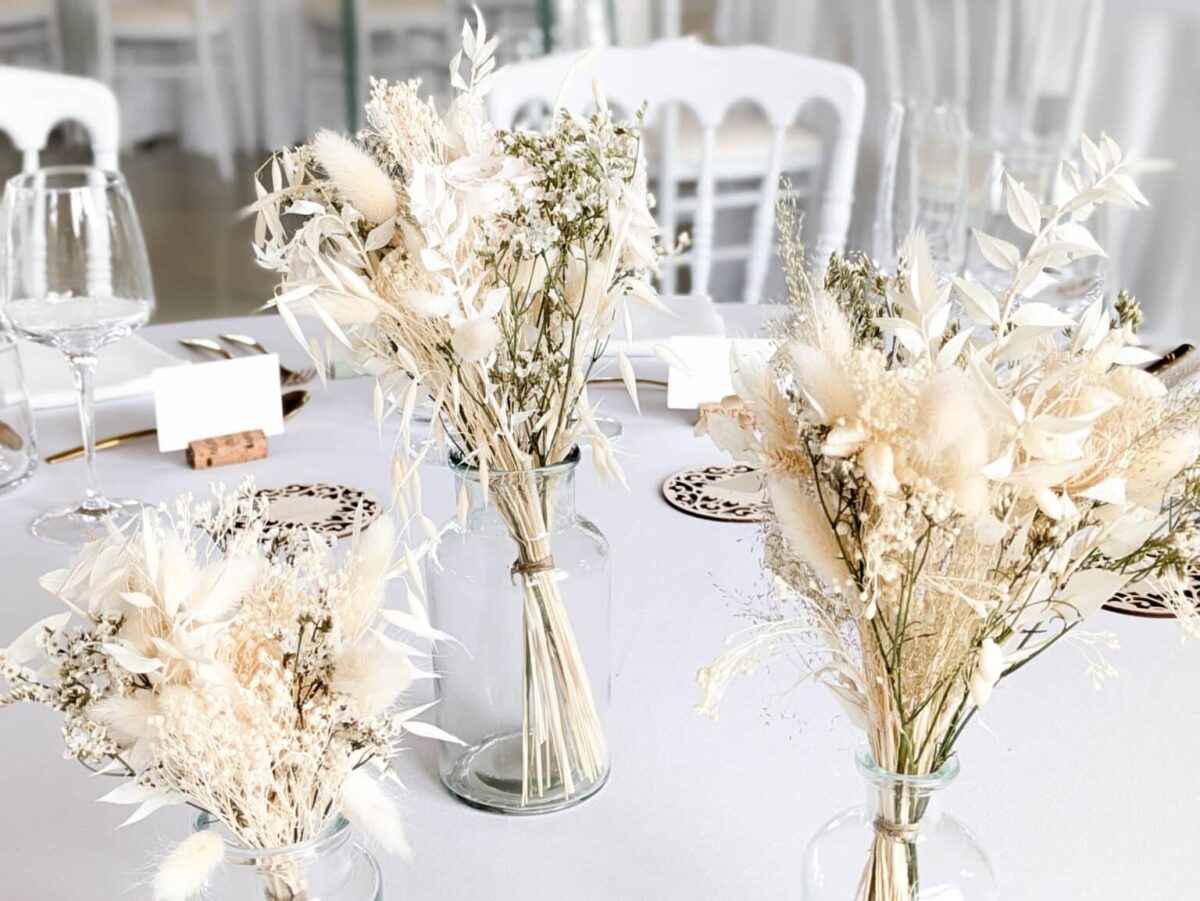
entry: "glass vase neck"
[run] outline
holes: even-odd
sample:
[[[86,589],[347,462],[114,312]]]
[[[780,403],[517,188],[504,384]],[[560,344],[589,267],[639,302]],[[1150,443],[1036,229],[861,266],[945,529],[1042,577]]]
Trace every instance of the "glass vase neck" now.
[[[229,865],[252,868],[264,872],[285,872],[306,866],[319,859],[328,859],[342,853],[348,853],[353,846],[350,841],[351,833],[348,821],[339,816],[329,822],[317,837],[291,845],[265,849],[248,847],[236,839],[223,824],[206,812],[196,815],[194,826],[196,832],[210,830],[215,831],[225,842],[224,861]]]
[[[488,470],[486,492],[480,470],[451,455],[450,467],[462,484],[467,496],[468,516],[504,516],[506,507],[536,505],[541,511],[548,529],[552,530],[560,523],[573,521],[576,515],[575,500],[575,473],[582,454],[577,446],[571,449],[562,461],[546,466],[523,470]]]
[[[910,840],[918,828],[935,824],[941,817],[941,798],[944,790],[955,781],[959,773],[958,758],[951,756],[938,770],[928,774],[906,774],[893,772],[879,766],[870,751],[864,750],[856,756],[857,768],[867,782],[867,801],[877,829],[898,839]]]

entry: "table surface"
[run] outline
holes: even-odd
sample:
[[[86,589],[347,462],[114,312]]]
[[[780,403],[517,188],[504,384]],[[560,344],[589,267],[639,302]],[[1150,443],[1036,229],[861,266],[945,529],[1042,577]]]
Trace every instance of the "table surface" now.
[[[605,488],[585,464],[579,477],[579,506],[610,538],[614,565],[614,635],[611,781],[598,795],[572,810],[542,817],[510,818],[475,811],[452,799],[437,781],[435,748],[418,743],[400,764],[408,792],[400,799],[416,856],[409,862],[383,859],[387,898],[414,901],[578,899],[582,901],[798,898],[801,849],[822,823],[864,795],[851,756],[861,741],[821,690],[794,685],[793,673],[762,674],[734,683],[717,723],[697,715],[694,676],[739,625],[740,599],[762,587],[755,528],[715,523],[677,513],[660,498],[661,481],[680,468],[722,461],[719,450],[692,435],[693,415],[666,410],[662,392],[645,392],[640,418],[618,388],[606,396],[607,411],[623,420],[629,493]],[[962,777],[947,795],[947,808],[972,827],[993,859],[1006,900],[1166,901],[1196,897],[1198,826],[1192,802],[1200,792],[1195,750],[1200,746],[1200,648],[1181,645],[1174,623],[1102,613],[1093,628],[1117,633],[1122,647],[1112,657],[1121,675],[1095,692],[1077,650],[1063,646],[1000,687],[961,745]],[[51,710],[22,705],[0,711],[0,898],[39,901],[142,899],[155,858],[188,831],[186,811],[170,810],[118,831],[128,809],[94,803],[110,787],[62,756],[58,716]],[[270,459],[209,473],[187,470],[181,454],[159,455],[151,441],[102,453],[101,474],[107,491],[154,502],[253,475],[261,486],[310,481],[340,481],[387,497],[388,463],[372,424],[370,384],[361,379],[311,386],[313,400],[271,444]],[[29,483],[0,497],[0,642],[59,607],[36,583],[37,575],[63,564],[68,551],[33,540],[27,526],[40,510],[76,499],[81,490],[82,463],[43,467]],[[303,362],[277,319],[255,318],[151,327],[143,334],[170,349],[177,337],[253,333],[295,365]],[[153,418],[149,399],[103,405],[98,414],[101,435],[146,426]],[[39,417],[39,442],[46,453],[78,442],[74,419],[67,410]],[[429,471],[425,493],[440,517],[451,514],[452,494],[447,474]],[[752,332],[756,310],[731,309],[731,334]]]

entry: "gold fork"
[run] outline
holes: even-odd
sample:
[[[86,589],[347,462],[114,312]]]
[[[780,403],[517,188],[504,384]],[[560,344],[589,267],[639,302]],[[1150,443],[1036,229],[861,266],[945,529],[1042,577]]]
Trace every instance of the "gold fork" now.
[[[197,338],[179,339],[178,344],[194,349],[207,352],[228,360],[233,358],[231,353],[215,341],[209,339]]]
[[[290,386],[304,384],[311,381],[316,375],[316,371],[313,367],[300,370],[293,370],[280,363],[281,380],[283,385]],[[261,354],[267,354],[271,352],[256,339],[250,336],[242,334],[222,334],[218,336],[226,342],[250,348]]]

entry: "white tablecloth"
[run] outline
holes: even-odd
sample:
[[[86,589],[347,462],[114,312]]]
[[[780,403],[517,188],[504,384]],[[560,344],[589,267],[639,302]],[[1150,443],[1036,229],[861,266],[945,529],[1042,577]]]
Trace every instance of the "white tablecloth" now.
[[[676,513],[662,501],[658,486],[674,470],[723,459],[709,443],[691,437],[692,416],[665,410],[661,393],[646,392],[640,419],[615,388],[607,405],[624,422],[629,493],[607,490],[584,465],[579,477],[579,504],[613,543],[614,586],[613,776],[601,793],[574,810],[544,817],[512,818],[478,812],[453,800],[438,783],[433,746],[420,743],[401,763],[409,793],[401,799],[416,856],[410,863],[382,860],[390,901],[743,901],[783,901],[797,897],[803,845],[824,821],[864,795],[851,758],[860,738],[823,694],[805,687],[790,691],[793,673],[736,682],[716,724],[695,714],[694,670],[709,661],[738,623],[736,594],[753,591],[760,571],[753,527],[709,522]],[[1200,648],[1180,646],[1174,624],[1101,613],[1094,624],[1121,636],[1115,660],[1122,676],[1095,692],[1075,651],[1063,646],[1001,687],[961,746],[962,776],[947,798],[947,808],[974,827],[1000,875],[1008,901],[1174,901],[1195,897],[1200,878],[1194,852],[1199,833],[1193,801],[1199,794]],[[58,716],[43,708],[20,706],[0,711],[0,897],[14,901],[127,901],[150,897],[146,885],[155,856],[187,833],[187,813],[167,810],[123,831],[115,828],[129,810],[94,803],[111,785],[62,757]],[[314,400],[272,444],[269,460],[214,472],[189,471],[179,455],[158,456],[152,441],[103,453],[101,471],[107,490],[155,501],[253,474],[261,485],[336,480],[387,495],[388,464],[371,422],[370,385],[360,380],[313,386]],[[0,498],[0,642],[59,607],[35,585],[36,576],[63,563],[65,551],[30,538],[27,524],[42,509],[78,497],[83,467],[76,462],[42,469],[28,484]],[[277,320],[258,318],[154,327],[145,334],[168,348],[175,337],[231,331],[254,334],[295,364],[302,361]],[[98,419],[103,434],[147,425],[152,417],[148,400],[102,406]],[[50,452],[78,442],[72,416],[64,412],[39,417],[41,446]],[[447,478],[430,471],[425,495],[447,517],[452,505]],[[726,319],[745,324],[754,312],[730,308]]]

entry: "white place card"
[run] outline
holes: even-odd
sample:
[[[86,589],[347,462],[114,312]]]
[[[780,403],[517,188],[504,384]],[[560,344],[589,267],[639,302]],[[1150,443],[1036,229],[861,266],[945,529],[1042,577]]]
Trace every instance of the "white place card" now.
[[[701,404],[718,402],[733,392],[731,373],[731,354],[736,343],[739,354],[748,354],[766,359],[772,351],[772,342],[766,339],[737,339],[692,336],[672,338],[667,344],[684,365],[672,365],[669,370],[667,406],[672,409],[697,409]]]
[[[191,441],[259,429],[269,436],[283,432],[279,363],[277,355],[269,354],[159,369],[153,372],[155,410],[159,449],[163,452],[185,449]]]

